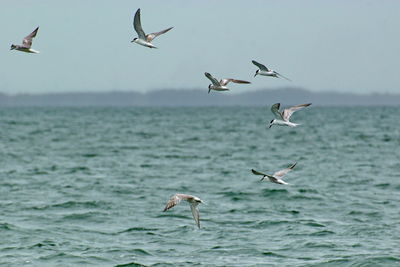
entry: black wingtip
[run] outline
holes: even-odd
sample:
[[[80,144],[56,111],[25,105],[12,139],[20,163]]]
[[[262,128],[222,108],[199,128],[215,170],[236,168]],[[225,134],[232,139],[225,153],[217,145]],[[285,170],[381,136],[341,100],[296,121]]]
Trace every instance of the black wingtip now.
[[[296,162],[289,168],[292,169],[297,165],[297,162]]]
[[[256,170],[252,169],[251,168],[251,172],[255,175],[260,175]]]

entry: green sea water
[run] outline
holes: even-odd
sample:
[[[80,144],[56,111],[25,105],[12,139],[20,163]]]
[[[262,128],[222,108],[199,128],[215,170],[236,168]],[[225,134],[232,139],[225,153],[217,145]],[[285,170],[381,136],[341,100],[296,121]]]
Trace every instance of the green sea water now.
[[[400,266],[400,107],[323,107],[311,106],[293,115],[292,120],[303,125],[295,128],[275,126],[268,130],[267,123],[274,117],[267,107],[183,108],[0,108],[0,266]],[[167,212],[161,212],[168,199],[175,193],[194,194],[207,203],[199,205],[202,229],[196,227],[187,203],[182,203]],[[271,174],[297,161],[297,167],[285,177],[290,187],[261,181],[250,172],[251,168]]]

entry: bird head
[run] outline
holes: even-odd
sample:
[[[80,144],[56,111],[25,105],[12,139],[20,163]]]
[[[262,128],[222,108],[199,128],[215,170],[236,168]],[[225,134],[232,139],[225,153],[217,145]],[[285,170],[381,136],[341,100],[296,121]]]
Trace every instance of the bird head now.
[[[271,120],[270,123],[269,128],[271,128],[274,123],[275,123],[275,119]]]
[[[138,38],[134,38],[131,42],[135,42]]]
[[[10,50],[12,50],[16,48],[16,45],[12,44]]]
[[[204,203],[200,198],[196,197],[194,199],[195,202],[200,203]]]

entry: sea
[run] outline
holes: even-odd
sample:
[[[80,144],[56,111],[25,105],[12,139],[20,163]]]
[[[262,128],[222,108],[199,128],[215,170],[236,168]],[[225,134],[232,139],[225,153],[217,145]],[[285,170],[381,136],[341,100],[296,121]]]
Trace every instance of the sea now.
[[[268,125],[273,116],[267,105],[262,107],[0,107],[0,266],[277,266],[400,266],[400,107],[321,107],[313,105],[294,114],[290,120],[302,124],[295,128]],[[206,202],[199,205],[201,229],[196,226],[188,203],[183,202],[164,213],[163,208],[174,193],[192,194]],[[297,166],[283,178],[291,185],[282,185],[260,180],[260,176],[253,175],[251,169],[271,174],[296,162]]]

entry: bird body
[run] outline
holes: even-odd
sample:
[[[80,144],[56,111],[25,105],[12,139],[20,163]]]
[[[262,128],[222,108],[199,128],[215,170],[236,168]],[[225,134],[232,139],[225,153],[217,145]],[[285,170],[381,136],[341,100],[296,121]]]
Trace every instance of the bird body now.
[[[138,35],[138,37],[133,39],[134,40],[130,41],[146,47],[153,48],[158,48],[155,46],[151,43],[156,37],[165,33],[172,29],[173,27],[168,28],[159,32],[151,33],[146,35],[142,28],[140,16],[140,7],[136,12],[134,18],[133,24],[134,28]]]
[[[254,77],[258,76],[256,75],[269,76],[277,78],[281,77],[289,81],[291,81],[290,79],[275,71],[266,67],[266,66],[254,60],[251,62],[259,68],[259,70],[257,70],[254,76]]]
[[[197,226],[200,228],[200,220],[199,211],[197,207],[199,203],[204,203],[201,199],[195,196],[190,195],[186,194],[174,194],[167,203],[163,211],[165,211],[164,212],[178,204],[183,200],[187,201],[190,205],[191,210],[192,214]]]
[[[137,43],[137,44],[151,48],[158,48],[151,43],[152,42],[148,42],[144,40],[139,38],[134,38],[136,39],[132,40],[132,42]]]
[[[205,72],[205,76],[213,83],[208,86],[208,92],[209,94],[211,90],[220,91],[226,91],[230,89],[227,86],[227,84],[231,82],[235,83],[244,84],[250,84],[250,82],[242,80],[234,79],[230,78],[226,78],[222,79],[219,81],[210,74],[211,73]]]
[[[10,50],[16,50],[28,53],[41,53],[31,48],[32,44],[32,39],[37,36],[36,35],[38,31],[39,27],[37,27],[34,31],[24,38],[22,42],[22,45],[18,45],[12,44]]]
[[[280,105],[280,103],[275,103],[277,104],[272,105],[271,110],[272,112],[276,117],[277,118],[270,121],[269,128],[271,128],[273,124],[274,125],[284,126],[295,127],[301,124],[299,124],[291,122],[289,120],[291,116],[294,112],[303,108],[311,105],[311,103],[306,104],[302,104],[290,107],[290,108],[285,109],[281,112],[279,111]]]
[[[264,179],[266,178],[270,179],[268,180],[274,183],[286,185],[288,185],[290,184],[281,179],[290,171],[296,166],[297,162],[287,168],[276,172],[272,175],[259,172],[253,169],[251,170],[254,175],[261,175],[262,177],[260,181],[266,180]]]

